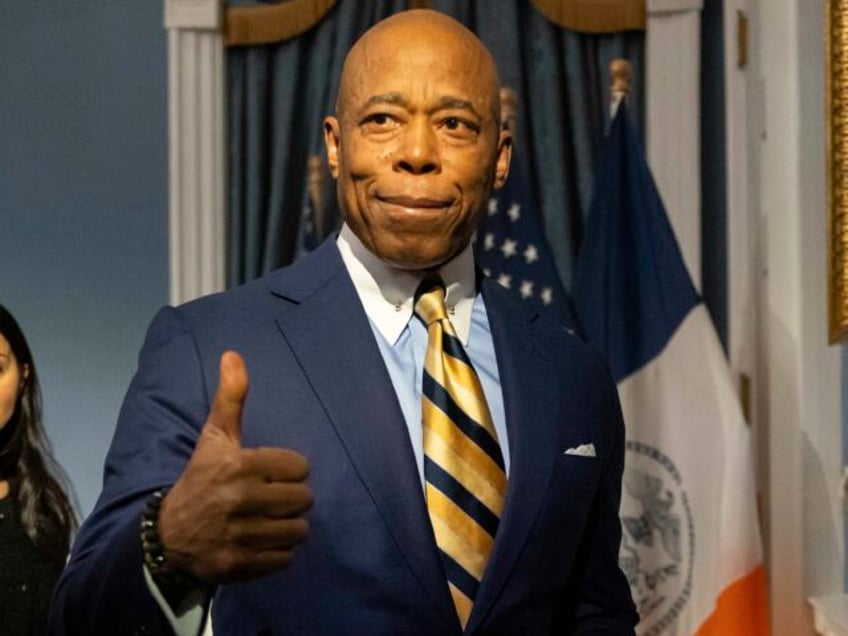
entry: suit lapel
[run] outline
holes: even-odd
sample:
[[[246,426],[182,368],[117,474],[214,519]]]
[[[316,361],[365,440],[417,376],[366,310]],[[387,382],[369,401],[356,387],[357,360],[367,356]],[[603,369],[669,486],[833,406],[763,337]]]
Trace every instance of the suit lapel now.
[[[287,270],[273,285],[272,293],[289,301],[277,315],[277,324],[326,412],[351,461],[376,505],[410,568],[450,628],[446,633],[457,630],[459,626],[440,563],[404,418],[370,325],[334,243],[325,244],[311,256]]]
[[[555,417],[550,379],[553,369],[540,342],[533,336],[531,322],[524,310],[514,299],[505,297],[505,292],[489,281],[483,285],[483,295],[492,332],[503,394],[510,451],[510,472],[508,492],[492,555],[478,593],[466,632],[471,634],[490,611],[514,566],[540,510],[554,466],[557,428],[551,420]]]

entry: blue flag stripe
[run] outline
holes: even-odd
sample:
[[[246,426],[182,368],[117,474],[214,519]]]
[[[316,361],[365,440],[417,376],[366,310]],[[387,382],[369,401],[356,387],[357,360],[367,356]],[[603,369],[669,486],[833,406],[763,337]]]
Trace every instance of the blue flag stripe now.
[[[577,263],[572,293],[584,335],[591,344],[606,356],[617,382],[632,374],[657,355],[692,308],[700,301],[690,278],[640,145],[630,123],[626,104],[622,102],[610,127],[600,164],[584,237]]]

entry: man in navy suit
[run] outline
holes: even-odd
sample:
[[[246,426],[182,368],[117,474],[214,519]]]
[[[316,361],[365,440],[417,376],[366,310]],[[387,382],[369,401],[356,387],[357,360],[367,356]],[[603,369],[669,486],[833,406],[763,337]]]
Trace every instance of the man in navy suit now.
[[[519,301],[475,271],[470,243],[492,190],[505,184],[510,158],[510,135],[499,126],[498,78],[492,57],[475,36],[448,17],[427,10],[395,14],[372,29],[351,49],[343,69],[336,116],[324,119],[327,154],[346,221],[342,231],[300,262],[242,287],[160,312],[150,327],[107,460],[104,491],[81,531],[54,599],[49,628],[56,634],[146,634],[197,633],[210,607],[215,634],[382,635],[631,634],[637,618],[626,581],[617,564],[620,535],[618,514],[624,431],[615,387],[600,358],[556,324],[526,313]],[[413,298],[421,280],[435,273],[444,281],[450,322],[478,374],[500,444],[509,486],[493,545],[464,631],[448,587],[425,500],[421,427],[421,372],[428,331],[413,314]]]

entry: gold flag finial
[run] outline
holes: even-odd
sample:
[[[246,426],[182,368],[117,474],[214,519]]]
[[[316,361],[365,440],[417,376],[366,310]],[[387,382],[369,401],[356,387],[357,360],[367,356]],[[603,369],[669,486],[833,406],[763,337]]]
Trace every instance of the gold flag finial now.
[[[610,101],[611,117],[614,117],[619,104],[630,93],[631,83],[631,67],[630,62],[625,59],[617,58],[610,63],[609,69],[611,80],[611,92]]]

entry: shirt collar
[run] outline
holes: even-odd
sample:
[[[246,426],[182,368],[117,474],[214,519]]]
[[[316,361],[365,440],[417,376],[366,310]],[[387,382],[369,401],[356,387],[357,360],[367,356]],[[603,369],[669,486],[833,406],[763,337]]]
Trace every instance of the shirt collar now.
[[[424,277],[423,273],[398,269],[386,263],[370,252],[345,223],[338,236],[337,244],[344,263],[368,317],[390,344],[394,345],[413,315],[413,298],[418,285]],[[446,285],[446,303],[452,325],[463,345],[467,345],[470,332],[472,311],[476,291],[473,252],[470,244],[437,271]]]

